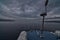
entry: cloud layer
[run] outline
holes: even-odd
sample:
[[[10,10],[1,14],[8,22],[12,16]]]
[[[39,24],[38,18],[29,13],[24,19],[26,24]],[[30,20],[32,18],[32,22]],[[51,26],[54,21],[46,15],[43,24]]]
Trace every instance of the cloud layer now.
[[[14,18],[24,17],[27,18],[39,18],[40,17],[40,13],[44,12],[44,8],[45,10],[44,6],[45,0],[1,0],[0,3],[0,15],[3,15],[1,16],[0,17],[5,16],[3,17]],[[48,12],[48,16],[47,14],[46,18],[51,18],[54,17],[52,18],[56,17],[60,17],[60,10],[59,12],[60,8],[60,4],[59,6],[60,2],[60,0],[49,0],[48,9],[47,8]]]

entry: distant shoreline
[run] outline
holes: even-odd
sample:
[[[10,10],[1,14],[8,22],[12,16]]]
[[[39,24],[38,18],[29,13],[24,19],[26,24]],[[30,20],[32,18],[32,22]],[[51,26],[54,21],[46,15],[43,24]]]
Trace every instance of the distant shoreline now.
[[[0,19],[0,23],[2,21],[6,22],[5,21],[7,22],[8,21],[13,21],[15,20],[5,19]]]

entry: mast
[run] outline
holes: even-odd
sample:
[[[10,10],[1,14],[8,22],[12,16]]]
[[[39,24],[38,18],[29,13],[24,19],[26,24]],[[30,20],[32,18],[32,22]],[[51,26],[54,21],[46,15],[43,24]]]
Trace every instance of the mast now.
[[[39,15],[43,17],[42,22],[41,33],[40,37],[43,38],[44,37],[43,33],[44,29],[44,20],[46,15],[47,17],[47,10],[48,0],[46,0],[45,5],[45,12],[44,12],[41,14]]]

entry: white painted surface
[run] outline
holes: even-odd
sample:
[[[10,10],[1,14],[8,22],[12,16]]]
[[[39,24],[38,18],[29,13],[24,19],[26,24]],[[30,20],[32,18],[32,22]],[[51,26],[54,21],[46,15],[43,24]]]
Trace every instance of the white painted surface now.
[[[27,40],[26,35],[27,37],[27,33],[24,31],[22,31],[19,36],[17,40]]]

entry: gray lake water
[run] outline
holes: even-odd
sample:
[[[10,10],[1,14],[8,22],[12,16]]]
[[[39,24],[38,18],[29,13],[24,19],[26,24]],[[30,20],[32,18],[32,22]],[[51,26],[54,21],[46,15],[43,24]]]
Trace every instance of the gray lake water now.
[[[24,29],[24,30],[27,29],[27,30],[32,27],[34,28],[39,28],[41,26],[41,22],[0,22],[0,40],[16,40],[18,37],[21,31]],[[60,29],[59,25],[60,27],[60,23],[45,23],[45,27],[46,29],[50,29],[53,30],[51,29],[55,30],[59,30]],[[35,27],[33,27],[33,26],[34,26]]]

